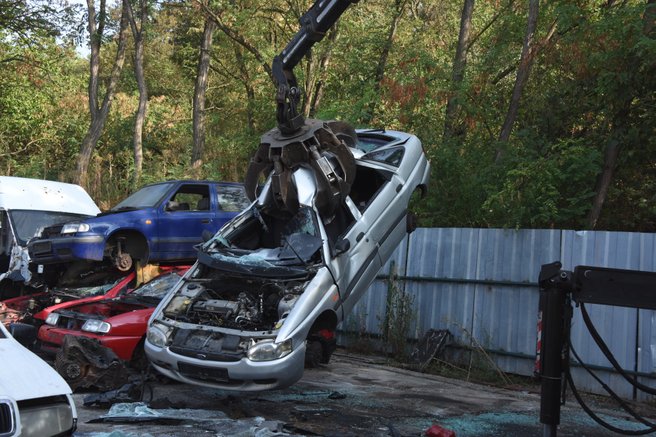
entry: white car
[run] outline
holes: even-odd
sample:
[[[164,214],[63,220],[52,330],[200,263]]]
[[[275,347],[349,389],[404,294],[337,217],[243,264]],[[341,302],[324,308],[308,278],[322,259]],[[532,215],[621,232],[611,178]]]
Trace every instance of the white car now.
[[[32,279],[32,274],[28,268],[30,260],[27,248],[28,241],[43,228],[58,223],[87,218],[99,214],[100,210],[85,190],[78,185],[46,180],[4,176],[0,176],[0,281],[5,280],[0,291],[0,300],[18,295],[9,291],[8,279],[20,285]]]
[[[0,356],[2,357],[3,367],[0,373],[0,436],[52,436],[73,434],[77,425],[77,414],[70,387],[58,373],[44,361],[23,346],[0,323]]]
[[[199,249],[197,262],[159,305],[150,320],[145,347],[147,356],[158,371],[179,381],[225,389],[249,391],[279,388],[291,385],[302,376],[304,365],[327,363],[334,349],[336,327],[350,311],[375,278],[376,274],[408,232],[416,227],[414,216],[408,212],[409,201],[415,191],[425,192],[429,176],[429,163],[418,138],[410,134],[392,131],[358,131],[347,152],[352,155],[354,176],[347,194],[342,192],[336,209],[327,209],[318,199],[326,194],[316,173],[325,169],[329,179],[343,173],[333,155],[327,152],[321,166],[292,165],[289,177],[274,169],[251,206],[231,221]],[[294,194],[286,199],[276,198],[275,176],[290,182],[277,185],[281,194]],[[310,126],[321,132],[322,127],[315,124]],[[293,205],[286,210],[275,205]]]

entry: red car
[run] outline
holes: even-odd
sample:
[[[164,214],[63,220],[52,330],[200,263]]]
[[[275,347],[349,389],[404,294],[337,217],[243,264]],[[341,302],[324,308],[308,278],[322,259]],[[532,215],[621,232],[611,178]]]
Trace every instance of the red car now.
[[[0,303],[0,322],[6,326],[13,322],[23,322],[39,326],[43,323],[52,311],[66,306],[73,301],[83,299],[87,302],[116,297],[128,291],[129,288],[134,286],[136,275],[134,271],[126,275],[107,274],[86,282],[83,286],[66,286],[56,287],[44,292],[40,292],[8,299]]]
[[[82,336],[98,340],[104,346],[113,350],[120,359],[137,364],[145,358],[143,352],[143,340],[146,333],[147,323],[157,304],[179,280],[190,266],[171,267],[166,272],[137,288],[119,296],[105,296],[101,299],[84,299],[66,304],[51,311],[38,333],[42,351],[55,354],[62,346],[66,335]]]

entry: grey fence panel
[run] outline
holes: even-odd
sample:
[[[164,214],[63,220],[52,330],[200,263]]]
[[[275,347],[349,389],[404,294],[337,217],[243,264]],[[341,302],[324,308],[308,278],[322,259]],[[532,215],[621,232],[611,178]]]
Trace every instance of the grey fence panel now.
[[[656,311],[650,310],[640,310],[639,316],[638,363],[638,368],[640,372],[647,374],[655,375],[656,369]],[[656,377],[642,377],[638,380],[643,384],[656,388]]]
[[[560,246],[561,230],[514,230],[492,229],[479,229],[479,253],[477,266],[476,279],[487,279],[502,280],[520,283],[530,283],[535,284],[542,264],[549,263],[557,260],[560,255]]]
[[[528,368],[532,374],[537,336],[537,320],[539,296],[536,284],[541,264],[552,262],[558,258],[560,251],[560,231],[550,230],[515,230],[481,229],[479,233],[479,260],[477,268],[476,279],[482,280],[505,281],[508,285],[481,284],[475,285],[476,295],[474,310],[474,324],[473,335],[476,341],[494,354],[497,365],[504,371],[526,374]],[[515,360],[508,358],[503,354],[516,354]]]
[[[475,279],[478,253],[478,239],[479,230],[460,228],[441,228],[433,229],[419,228],[411,236],[408,258],[407,276],[411,278],[431,278],[442,279],[442,282],[405,281],[405,289],[413,295],[418,313],[416,322],[415,339],[428,329],[449,329],[458,342],[468,341],[473,326],[472,313],[476,291],[464,283],[447,282],[452,279]]]
[[[419,277],[469,279],[475,279],[478,253],[478,235],[481,230],[464,228],[420,228],[411,234],[408,258],[408,276]]]
[[[410,293],[413,297],[416,310],[416,318],[414,326],[410,333],[411,337],[418,338],[429,329],[447,329],[453,334],[455,342],[469,344],[471,338],[472,314],[475,292],[466,284],[445,284],[408,282],[405,287],[406,292]]]
[[[527,375],[532,374],[537,334],[536,325],[539,295],[536,283],[541,265],[560,260],[566,270],[579,265],[588,265],[649,271],[656,271],[656,235],[637,233],[546,230],[515,230],[448,228],[420,228],[404,241],[381,270],[381,274],[340,327],[343,331],[356,329],[371,334],[379,334],[386,307],[387,285],[382,277],[389,275],[392,264],[400,276],[400,286],[413,297],[417,317],[408,337],[417,339],[428,329],[449,329],[461,344],[484,346],[502,370]],[[637,373],[646,385],[656,385],[652,374],[656,371],[656,312],[652,311],[589,304],[587,308],[596,327],[624,369]],[[575,309],[572,330],[572,342],[583,361],[601,369],[600,378],[623,397],[631,397],[633,389],[616,373],[609,371],[609,363],[593,342],[577,308]],[[599,385],[581,369],[574,368],[574,377],[581,389],[601,392]]]

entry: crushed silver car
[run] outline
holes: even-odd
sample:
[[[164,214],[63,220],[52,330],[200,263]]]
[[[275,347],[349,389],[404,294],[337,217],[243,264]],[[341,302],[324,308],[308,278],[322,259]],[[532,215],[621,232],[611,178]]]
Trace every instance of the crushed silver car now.
[[[216,235],[200,247],[197,262],[160,304],[150,320],[145,344],[146,354],[156,369],[167,376],[183,382],[227,389],[249,391],[279,388],[291,385],[302,376],[304,364],[311,366],[328,361],[335,346],[335,329],[367,289],[399,243],[415,226],[414,216],[407,209],[414,191],[425,192],[429,176],[429,164],[418,137],[395,131],[350,131],[338,125],[307,119],[298,149],[318,152],[313,164],[307,164],[305,155],[297,162],[290,158],[282,168],[276,157],[290,152],[289,143],[276,152],[276,141],[265,135],[263,141],[274,164],[262,162],[251,175],[271,170],[250,207],[224,226]],[[329,147],[315,147],[315,138],[325,139],[326,132],[335,134],[341,149],[331,152]]]

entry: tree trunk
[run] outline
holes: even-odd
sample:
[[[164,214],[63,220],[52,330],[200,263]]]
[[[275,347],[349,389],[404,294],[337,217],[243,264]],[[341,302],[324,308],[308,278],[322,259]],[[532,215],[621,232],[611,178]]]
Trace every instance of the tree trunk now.
[[[499,162],[502,160],[504,151],[504,143],[508,142],[518,111],[523,90],[528,80],[530,70],[535,54],[535,32],[537,25],[539,10],[539,0],[529,0],[529,7],[526,32],[519,65],[517,71],[516,79],[508,110],[499,137],[499,141],[500,145],[497,149],[495,162]]]
[[[647,3],[643,17],[643,34],[648,37],[653,39],[656,35],[656,0],[647,0]]]
[[[213,11],[205,1],[197,0],[192,1],[201,7],[203,11],[207,16],[218,28],[222,32],[229,38],[244,48],[253,55],[260,64],[269,77],[272,82],[275,82],[271,68],[271,62],[249,41],[242,35],[234,29],[224,23],[220,15]]]
[[[143,128],[147,111],[148,95],[144,73],[144,26],[147,20],[147,0],[140,0],[140,25],[138,28],[129,0],[127,3],[128,16],[134,40],[135,47],[134,64],[134,71],[139,93],[139,99],[137,111],[135,115],[135,120],[133,136],[134,166],[133,183],[135,187],[138,186],[141,176],[143,164]]]
[[[234,44],[234,50],[236,59],[240,72],[239,80],[243,83],[245,90],[247,99],[246,106],[247,125],[249,130],[251,133],[255,131],[254,119],[255,99],[255,90],[247,67],[244,58],[240,45]]]
[[[595,229],[601,214],[616,169],[622,142],[622,138],[626,133],[627,128],[625,122],[629,117],[631,110],[631,103],[633,99],[632,90],[627,90],[623,104],[616,113],[613,119],[613,125],[610,139],[605,147],[604,156],[604,164],[602,170],[597,179],[592,207],[588,215],[587,222],[589,229]],[[654,30],[656,27],[656,0],[647,0],[647,4],[643,17],[643,34],[647,37],[652,39],[656,36]]]
[[[212,43],[212,38],[216,25],[214,21],[206,18],[200,50],[197,74],[193,102],[193,146],[191,159],[192,167],[197,170],[202,164],[202,158],[205,142],[205,98],[208,81],[210,61],[210,51]]]
[[[404,11],[407,0],[395,0],[394,8],[394,12],[383,48],[376,67],[374,79],[374,91],[373,95],[377,98],[380,93],[381,83],[384,78],[384,75],[389,55],[393,46],[397,28]],[[369,109],[369,112],[362,122],[367,125],[374,118],[376,105],[376,100],[371,102]]]
[[[338,22],[329,32],[327,38],[329,42],[329,45],[319,60],[319,65],[317,79],[314,83],[312,90],[308,89],[309,97],[309,106],[307,114],[310,117],[314,117],[320,105],[323,94],[324,86],[324,82],[323,78],[329,66],[332,52],[332,48],[338,36],[339,31]]]
[[[102,35],[106,16],[105,1],[101,0],[98,16],[98,25],[96,29],[96,13],[93,0],[87,0],[88,10],[88,28],[90,36],[91,53],[90,57],[89,102],[91,121],[88,131],[83,140],[78,159],[77,172],[73,180],[87,189],[87,172],[92,153],[103,130],[111,104],[114,92],[124,64],[128,22],[126,9],[126,0],[122,4],[122,13],[118,37],[118,47],[112,71],[102,104],[98,106],[98,98],[100,54],[102,42]]]
[[[604,163],[602,171],[598,178],[595,190],[595,196],[593,200],[593,205],[588,216],[588,226],[591,230],[595,228],[600,217],[601,211],[607,195],[614,173],[619,155],[620,145],[618,141],[614,138],[609,141],[606,147],[604,155]]]
[[[454,135],[454,125],[458,117],[460,90],[464,76],[466,66],[472,16],[475,0],[465,0],[462,11],[459,35],[453,66],[452,74],[451,93],[446,107],[443,140],[447,140]],[[465,136],[464,127],[458,127],[458,136]]]

